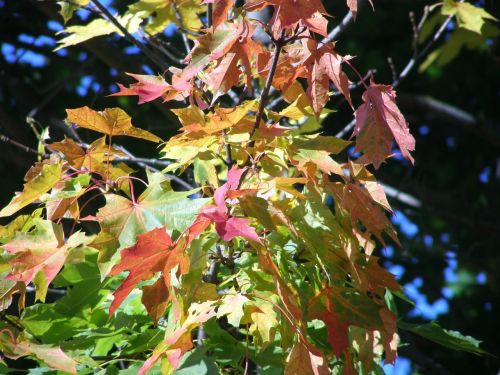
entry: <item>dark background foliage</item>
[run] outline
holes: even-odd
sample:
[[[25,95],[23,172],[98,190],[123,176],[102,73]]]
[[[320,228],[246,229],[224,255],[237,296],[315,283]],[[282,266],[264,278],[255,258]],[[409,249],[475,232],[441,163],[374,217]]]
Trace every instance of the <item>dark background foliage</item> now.
[[[500,40],[489,38],[481,48],[473,50],[463,48],[456,58],[444,66],[433,64],[422,73],[415,71],[398,87],[399,105],[409,121],[417,143],[414,168],[397,156],[377,171],[378,178],[389,188],[390,201],[396,212],[394,222],[399,225],[402,248],[390,247],[378,250],[386,266],[399,277],[416,306],[401,305],[402,312],[415,322],[437,319],[442,326],[482,340],[487,351],[500,356],[499,332],[500,294],[498,244],[500,240],[500,77]],[[62,28],[55,1],[30,1],[0,0],[0,135],[36,149],[36,139],[26,121],[28,115],[49,129],[53,139],[61,139],[67,130],[63,123],[64,109],[87,105],[95,109],[120,106],[134,118],[135,125],[148,129],[165,138],[175,133],[178,124],[166,105],[158,101],[138,107],[135,98],[106,96],[116,90],[115,82],[131,82],[124,72],[153,74],[158,72],[151,63],[124,39],[116,37],[96,38],[77,46],[54,53],[56,31]],[[375,0],[376,12],[364,6],[357,19],[341,36],[337,46],[341,54],[356,55],[354,62],[361,74],[375,68],[377,83],[390,83],[394,73],[387,59],[391,58],[396,72],[401,71],[413,54],[411,25],[409,14],[412,10],[418,20],[429,1]],[[480,357],[451,351],[412,336],[404,335],[402,339],[412,345],[401,348],[401,356],[410,360],[411,371],[428,374],[498,374],[499,362],[495,357]],[[3,141],[0,145],[0,204],[4,206],[21,186],[24,174],[37,156]],[[351,120],[352,114],[340,100],[334,100],[332,106],[340,111],[330,115],[323,124],[325,133],[336,134]],[[145,157],[154,157],[157,151],[145,143],[123,143],[135,153]],[[332,24],[341,19],[346,12],[345,1],[327,1],[328,12],[336,17]],[[477,2],[500,19],[500,3],[494,0]],[[161,36],[162,40],[181,48],[180,36],[173,31]],[[396,373],[411,373],[404,358],[397,363]],[[70,24],[85,23],[81,18],[94,15],[82,10]],[[125,8],[128,2],[115,0],[111,5],[118,9]],[[453,23],[444,34],[444,41],[454,32]],[[353,94],[359,104],[361,92]]]

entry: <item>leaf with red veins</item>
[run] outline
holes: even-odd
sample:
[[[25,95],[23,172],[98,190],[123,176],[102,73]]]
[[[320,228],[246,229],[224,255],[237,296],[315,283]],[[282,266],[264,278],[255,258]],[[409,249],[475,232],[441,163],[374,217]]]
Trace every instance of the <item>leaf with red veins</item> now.
[[[162,76],[144,75],[126,73],[130,76],[134,78],[137,82],[130,85],[128,88],[121,84],[117,84],[121,90],[108,96],[138,96],[139,100],[138,104],[141,104],[152,101],[161,97],[168,96],[171,101],[172,99],[172,93],[174,98],[183,92],[188,92],[191,90],[191,86],[187,81],[180,79],[174,75],[173,84],[168,84]]]
[[[372,81],[370,85],[363,95],[364,103],[355,111],[356,123],[355,128],[351,137],[356,136],[356,151],[361,151],[377,170],[387,156],[391,154],[392,148],[392,140],[394,139],[398,145],[404,157],[414,163],[414,159],[409,152],[415,150],[415,140],[409,131],[408,124],[396,104],[396,94],[391,86],[376,84]]]
[[[233,0],[206,0],[202,3],[207,4],[213,4],[212,9],[212,23],[215,30],[220,24],[221,24],[227,21],[229,11],[233,5]]]
[[[350,95],[349,84],[349,80],[346,74],[342,70],[341,65],[346,59],[334,51],[334,43],[325,44],[318,49],[318,43],[314,40],[307,40],[306,44],[309,54],[304,63],[307,73],[307,77],[308,85],[307,94],[313,106],[313,109],[318,117],[328,100],[328,92],[331,81],[344,96],[350,105],[353,107]]]
[[[327,20],[323,15],[327,14],[321,0],[247,0],[245,6],[248,11],[253,11],[261,9],[267,5],[271,5],[275,8],[273,17],[269,22],[272,26],[275,36],[278,35],[280,30],[285,29],[293,30],[298,23],[309,28],[310,31],[326,36],[327,32]]]

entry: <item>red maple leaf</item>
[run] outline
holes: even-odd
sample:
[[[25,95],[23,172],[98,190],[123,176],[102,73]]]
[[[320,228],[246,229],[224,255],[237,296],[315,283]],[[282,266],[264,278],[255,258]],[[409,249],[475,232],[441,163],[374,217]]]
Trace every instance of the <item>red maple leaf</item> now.
[[[409,131],[408,124],[396,104],[396,94],[390,85],[385,85],[377,84],[372,80],[369,86],[362,96],[364,103],[355,111],[356,125],[352,137],[356,136],[356,150],[363,152],[365,156],[377,169],[387,156],[391,154],[392,148],[392,141],[395,140],[399,147],[403,156],[413,163],[415,161],[409,152],[415,150],[415,140]]]
[[[323,15],[328,14],[322,4],[321,0],[304,0],[300,1],[294,0],[248,0],[245,5],[247,10],[252,11],[261,9],[267,5],[271,5],[275,8],[273,16],[269,23],[272,27],[274,34],[277,34],[277,31],[285,29],[295,29],[298,23],[307,27],[311,31],[326,36],[327,26],[327,20]]]
[[[200,234],[211,222],[203,217],[199,217],[188,230],[174,242],[167,233],[165,228],[158,228],[140,235],[139,234],[137,242],[134,246],[124,249],[121,253],[121,262],[112,268],[110,275],[112,276],[116,275],[128,269],[129,274],[125,280],[114,293],[114,299],[110,307],[109,315],[112,315],[139,282],[151,279],[156,272],[163,272],[163,277],[168,278],[170,270],[179,264],[181,273],[187,272],[189,267],[189,261],[185,256],[185,251],[190,242]],[[169,285],[169,279],[166,279],[166,285]],[[151,306],[150,310],[154,310]]]
[[[349,88],[349,80],[346,74],[342,71],[341,64],[347,59],[336,53],[333,42],[326,44],[318,48],[318,43],[314,40],[308,39],[305,46],[310,54],[304,62],[307,72],[307,79],[308,83],[307,94],[315,112],[318,116],[328,100],[328,96],[330,81],[335,85],[337,89],[341,92],[352,107],[352,105]]]

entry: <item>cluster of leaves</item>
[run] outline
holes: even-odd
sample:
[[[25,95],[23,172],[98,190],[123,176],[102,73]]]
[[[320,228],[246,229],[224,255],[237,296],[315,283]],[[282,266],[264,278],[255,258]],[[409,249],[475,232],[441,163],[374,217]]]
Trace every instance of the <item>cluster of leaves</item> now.
[[[394,363],[399,342],[395,296],[405,299],[393,275],[379,265],[373,253],[377,242],[399,241],[387,214],[392,213],[383,189],[371,172],[392,155],[394,142],[409,161],[416,144],[397,105],[393,87],[364,80],[351,63],[352,56],[341,56],[327,36],[328,15],[319,0],[249,0],[239,8],[231,0],[193,1],[140,0],[114,19],[121,27],[108,19],[97,19],[84,26],[68,26],[60,49],[99,35],[137,31],[140,27],[153,36],[174,21],[194,43],[181,68],[170,68],[160,76],[131,75],[137,82],[112,95],[137,95],[140,105],[159,98],[177,104],[173,111],[182,125],[179,134],[162,144],[161,157],[171,162],[163,172],[147,171],[147,182],[140,179],[121,159],[128,155],[113,145],[114,137],[127,136],[158,143],[162,140],[150,132],[134,127],[130,117],[118,107],[98,112],[87,107],[67,110],[67,125],[92,130],[103,135],[89,145],[70,139],[43,145],[47,155],[27,172],[23,189],[0,213],[1,218],[23,212],[0,230],[1,255],[0,308],[6,310],[17,295],[19,316],[2,314],[7,327],[0,329],[0,347],[7,358],[33,357],[53,369],[74,373],[89,373],[99,366],[105,372],[117,363],[131,362],[121,373],[192,371],[249,372],[249,366],[259,366],[263,372],[283,371],[287,374],[381,373],[381,362]],[[339,156],[351,142],[316,133],[332,91],[340,93],[353,110],[356,123],[352,137],[362,157],[341,162]],[[482,353],[477,341],[433,325],[415,326],[399,322],[400,327],[454,348]],[[448,0],[441,9],[444,15],[455,15],[470,30],[470,17],[489,18],[477,8]],[[173,191],[168,173],[191,174],[200,187],[187,191]],[[365,90],[361,98],[351,98],[347,66],[358,76]],[[251,18],[248,13],[270,6],[274,13],[267,26]],[[70,19],[76,6],[87,6],[90,0],[61,2],[63,18]],[[25,293],[34,283],[38,304],[25,307]],[[68,292],[55,302],[46,302],[48,289]],[[270,36],[269,46],[256,41],[253,34],[262,29]],[[283,97],[280,110],[269,105],[270,94]],[[208,10],[211,24],[204,27],[200,15]],[[357,13],[357,1],[346,1],[352,12]],[[40,207],[30,212],[24,208],[36,203]]]

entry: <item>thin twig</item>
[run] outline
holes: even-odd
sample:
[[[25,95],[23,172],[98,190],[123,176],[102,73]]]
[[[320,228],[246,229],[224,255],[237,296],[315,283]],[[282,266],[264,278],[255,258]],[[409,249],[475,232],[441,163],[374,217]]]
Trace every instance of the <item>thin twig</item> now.
[[[354,19],[353,13],[350,10],[344,17],[340,23],[318,44],[318,49],[322,47],[324,45],[331,42],[337,38],[353,21]]]
[[[10,144],[22,150],[27,153],[35,154],[36,155],[40,155],[40,153],[36,150],[32,148],[14,140],[3,134],[0,134],[0,141]]]
[[[397,79],[393,81],[392,86],[395,88],[405,79],[414,67],[429,51],[440,38],[446,29],[448,25],[453,19],[454,15],[450,15],[441,25],[438,30],[424,48],[417,54],[412,57],[399,75]],[[464,2],[464,0],[459,0],[460,3]],[[425,13],[424,12],[424,16],[427,17]]]
[[[191,50],[187,36],[186,37],[187,30],[184,26],[183,19],[182,21],[182,16],[179,11],[174,1],[171,6],[172,6],[175,12],[176,17],[180,27],[179,27],[184,46],[187,54],[188,53],[189,54]]]
[[[284,31],[278,40],[274,40],[275,49],[269,73],[268,74],[265,85],[260,96],[258,112],[257,111],[255,122],[252,129],[250,134],[250,138],[253,136],[256,130],[259,126],[263,116],[267,103],[269,99],[269,94],[272,84],[273,79],[277,68],[279,57],[282,49],[284,45]],[[250,143],[253,144],[253,142]]]
[[[123,33],[127,40],[128,40],[136,46],[153,62],[159,67],[163,70],[166,70],[168,67],[163,60],[158,58],[156,54],[141,43],[131,34],[128,31],[109,11],[108,9],[99,2],[99,0],[91,0],[92,4],[101,11],[104,16]]]

